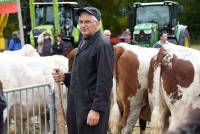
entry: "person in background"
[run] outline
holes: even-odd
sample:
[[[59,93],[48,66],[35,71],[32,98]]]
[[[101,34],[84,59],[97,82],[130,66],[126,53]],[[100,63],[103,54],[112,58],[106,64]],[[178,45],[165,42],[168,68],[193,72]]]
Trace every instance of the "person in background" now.
[[[44,43],[42,48],[42,52],[41,56],[48,56],[52,55],[53,51],[52,46],[52,41],[50,33],[47,31],[46,31],[43,36],[44,36]]]
[[[64,55],[65,57],[69,49],[72,49],[72,47],[71,43],[66,44],[63,40],[62,37],[61,33],[60,35],[59,33],[56,38],[57,40],[53,46],[53,54]]]
[[[122,36],[120,38],[121,42],[124,42],[128,44],[131,44],[131,34],[129,30],[130,29],[126,29],[122,34]]]
[[[167,32],[164,31],[159,34],[160,40],[152,46],[155,48],[160,48],[165,45],[169,43],[167,40],[168,38]]]
[[[59,82],[65,81],[64,82],[67,87],[70,82],[68,94],[67,109],[67,120],[68,134],[107,134],[109,116],[110,106],[110,96],[113,83],[112,79],[113,77],[113,71],[114,53],[113,48],[109,41],[100,31],[100,24],[101,14],[99,10],[93,7],[85,7],[77,10],[76,15],[79,16],[79,21],[80,31],[83,35],[83,39],[80,44],[76,55],[73,62],[72,72],[68,74],[64,74],[60,71],[56,71],[53,73],[54,81]]]
[[[22,48],[20,37],[19,31],[14,31],[12,34],[12,38],[9,43],[8,48],[11,52],[12,51],[18,50]]]
[[[109,40],[111,40],[111,31],[109,30],[104,30],[103,33],[108,39]]]

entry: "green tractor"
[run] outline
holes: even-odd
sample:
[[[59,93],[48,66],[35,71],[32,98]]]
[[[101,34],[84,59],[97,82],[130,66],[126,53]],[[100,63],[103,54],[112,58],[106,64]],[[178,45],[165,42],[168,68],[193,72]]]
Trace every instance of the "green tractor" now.
[[[190,40],[189,33],[187,27],[188,26],[180,25],[178,19],[177,21],[178,15],[183,12],[183,6],[179,5],[177,2],[169,1],[165,1],[163,2],[143,3],[138,2],[133,4],[134,5],[129,6],[128,10],[129,20],[129,28],[131,32],[133,38],[137,44],[141,45],[145,47],[152,47],[159,39],[159,32],[164,31],[168,32],[168,40],[173,43],[187,47],[191,46],[190,45]]]
[[[68,42],[72,44],[73,47],[76,47],[79,41],[79,37],[80,33],[78,28],[77,27],[77,19],[75,13],[79,6],[77,2],[64,2],[60,0],[44,0],[47,2],[37,2],[34,0],[29,0],[29,4],[31,24],[30,41],[31,44],[37,48],[37,42],[38,36],[42,33],[46,31],[52,35],[53,41],[51,42],[54,42],[54,38],[56,35],[61,33],[63,36],[63,40]]]

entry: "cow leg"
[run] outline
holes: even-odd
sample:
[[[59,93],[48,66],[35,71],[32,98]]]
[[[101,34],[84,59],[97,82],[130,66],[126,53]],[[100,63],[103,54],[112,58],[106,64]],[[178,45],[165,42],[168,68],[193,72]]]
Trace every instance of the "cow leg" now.
[[[178,126],[182,126],[180,125],[184,123],[185,115],[187,115],[186,111],[184,114],[179,114],[182,115],[181,118],[178,118],[179,115],[176,114],[172,112],[171,117],[170,123],[168,131],[175,131],[176,130]]]
[[[151,134],[162,134],[166,132],[169,126],[169,117],[170,113],[168,108],[166,104],[162,98],[161,96],[156,97],[156,99],[152,99],[154,98],[150,93],[149,96],[150,101],[151,99],[150,105],[151,103],[151,109],[152,113],[151,118]]]
[[[123,114],[125,119],[127,118],[126,125],[122,130],[122,134],[132,134],[132,130],[135,125],[137,121],[138,120],[142,105],[144,97],[144,92],[147,90],[145,89],[141,89],[137,90],[137,92],[135,96],[131,97],[128,98],[128,103],[130,107],[126,107],[126,108]],[[128,119],[127,117],[128,115]]]
[[[162,134],[166,132],[168,128],[169,124],[169,111],[167,107],[165,105],[161,104],[160,105],[156,105],[153,109],[151,119],[151,131],[152,129],[151,133],[154,134]]]
[[[147,121],[150,121],[151,113],[151,112],[148,100],[148,96],[146,96],[147,94],[144,96],[146,97],[146,101],[145,101],[140,113],[139,119],[140,129],[140,134],[144,134],[145,133],[146,125]]]
[[[121,117],[121,113],[117,100],[116,84],[116,79],[113,79],[113,88],[111,94],[111,107],[109,121],[109,128],[108,133],[111,134],[120,134],[120,128],[119,124]]]
[[[146,124],[146,120],[144,120],[140,118],[139,120],[140,130],[140,134],[145,134]]]
[[[46,115],[46,125],[45,122],[45,116],[43,115],[41,115],[41,128],[42,134],[47,134],[50,128],[49,120],[48,119]]]

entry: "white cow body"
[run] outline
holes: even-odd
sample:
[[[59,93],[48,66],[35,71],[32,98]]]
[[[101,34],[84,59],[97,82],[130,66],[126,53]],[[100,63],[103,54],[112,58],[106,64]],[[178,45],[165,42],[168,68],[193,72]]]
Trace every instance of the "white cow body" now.
[[[52,75],[52,71],[53,73],[54,69],[59,69],[63,71],[63,72],[67,72],[68,70],[68,59],[62,56],[54,55],[56,56],[40,57],[28,57],[12,55],[1,53],[0,56],[1,61],[0,64],[0,79],[2,83],[5,90],[8,89],[27,86],[41,84],[49,83],[53,88],[54,86],[54,81]],[[10,110],[14,103],[21,105],[22,105],[23,109],[23,116],[26,117],[26,112],[29,111],[31,116],[32,114],[32,95],[32,91],[30,90],[28,91],[28,95],[26,98],[26,92],[22,92],[22,99],[20,104],[20,98],[18,92],[15,97],[13,94],[9,94],[8,99],[8,105],[7,109]],[[42,98],[44,98],[44,90],[34,90],[34,96],[35,110],[37,115],[39,101],[41,107],[44,106],[44,102]],[[48,89],[45,89],[46,94],[47,102],[48,100]],[[27,105],[26,99],[28,98],[29,103]],[[66,97],[66,90],[63,90],[65,95]],[[7,112],[4,112],[4,115],[7,116]],[[17,118],[20,119],[20,115],[18,114]],[[13,102],[15,98],[16,102]],[[43,112],[45,111],[41,111],[41,113]],[[66,102],[66,100],[63,101]]]
[[[9,54],[10,54],[22,56],[34,57],[35,56],[41,56],[39,54],[32,45],[28,44],[27,44],[25,45],[21,48],[21,49],[13,51],[5,51],[2,53]]]

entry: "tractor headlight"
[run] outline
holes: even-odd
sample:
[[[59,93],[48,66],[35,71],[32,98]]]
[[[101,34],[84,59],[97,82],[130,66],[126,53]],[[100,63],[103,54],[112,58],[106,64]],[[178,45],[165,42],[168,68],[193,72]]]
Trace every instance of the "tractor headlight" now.
[[[135,29],[134,34],[139,34],[140,32],[140,30],[136,30]]]
[[[68,29],[71,27],[69,25],[65,25],[65,28]]]
[[[150,29],[146,30],[144,30],[144,33],[147,34],[151,34],[152,32],[152,30]]]

